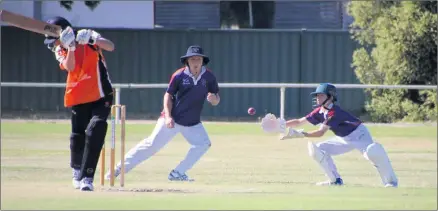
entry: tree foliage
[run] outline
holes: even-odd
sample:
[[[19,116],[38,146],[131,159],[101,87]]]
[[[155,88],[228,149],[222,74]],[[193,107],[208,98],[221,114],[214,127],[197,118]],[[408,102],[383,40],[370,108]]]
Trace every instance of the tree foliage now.
[[[60,5],[69,11],[71,11],[74,1],[59,1]],[[94,10],[100,3],[100,1],[84,1],[84,3],[86,6],[92,10]]]
[[[359,80],[365,84],[386,84],[437,85],[437,47],[438,43],[437,30],[438,23],[437,6],[437,1],[418,2],[412,1],[352,1],[349,6],[349,12],[355,20],[352,26],[352,36],[363,46],[354,52],[352,65]],[[365,106],[373,121],[390,122],[402,120],[413,121],[437,120],[437,91],[405,90],[380,90],[368,89],[370,100]]]

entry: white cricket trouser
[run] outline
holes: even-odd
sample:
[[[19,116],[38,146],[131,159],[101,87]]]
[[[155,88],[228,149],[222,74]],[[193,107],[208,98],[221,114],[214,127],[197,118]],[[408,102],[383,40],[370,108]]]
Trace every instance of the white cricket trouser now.
[[[339,137],[337,136],[328,140],[316,144],[317,147],[326,154],[326,159],[330,170],[336,178],[340,178],[339,174],[331,156],[343,154],[355,149],[359,150],[363,154],[366,150],[368,146],[374,142],[368,130],[364,125],[360,125],[360,126],[346,137]]]
[[[156,153],[170,141],[173,137],[179,133],[181,133],[186,140],[191,144],[191,148],[186,156],[175,169],[177,172],[183,173],[192,168],[195,163],[205,154],[211,145],[211,142],[205,129],[201,123],[188,127],[182,126],[175,123],[173,128],[167,128],[164,118],[159,118],[157,123],[151,135],[140,142],[126,154],[124,162],[125,162],[125,173],[127,173],[139,164],[149,158]],[[120,169],[120,163],[116,166]]]

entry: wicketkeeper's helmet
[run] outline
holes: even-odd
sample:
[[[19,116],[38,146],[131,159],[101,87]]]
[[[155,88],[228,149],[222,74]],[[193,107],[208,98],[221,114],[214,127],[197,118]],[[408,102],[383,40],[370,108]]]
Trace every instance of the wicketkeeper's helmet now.
[[[319,106],[316,103],[316,98],[317,94],[325,94],[327,95],[327,99],[321,104],[324,105],[332,96],[332,102],[336,102],[337,100],[337,94],[336,87],[333,85],[329,83],[321,83],[316,89],[315,91],[311,93],[313,106],[315,107]]]

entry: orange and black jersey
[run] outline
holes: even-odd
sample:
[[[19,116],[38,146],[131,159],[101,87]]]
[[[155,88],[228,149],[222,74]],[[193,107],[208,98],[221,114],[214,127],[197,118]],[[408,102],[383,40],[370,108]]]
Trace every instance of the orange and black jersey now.
[[[75,56],[75,66],[74,70],[68,72],[66,83],[66,87],[64,99],[64,103],[65,107],[70,107],[75,105],[87,103],[96,101],[105,96],[112,94],[113,90],[111,82],[103,55],[97,45],[77,45],[74,52]],[[67,55],[67,50],[58,46],[55,50],[56,59],[60,62],[60,68],[65,70],[62,64]]]

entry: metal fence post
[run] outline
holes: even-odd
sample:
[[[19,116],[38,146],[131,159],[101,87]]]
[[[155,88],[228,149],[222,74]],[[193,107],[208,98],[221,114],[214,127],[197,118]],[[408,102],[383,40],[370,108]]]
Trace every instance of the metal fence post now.
[[[280,118],[284,119],[285,105],[285,92],[286,88],[285,87],[281,87],[280,90]]]

